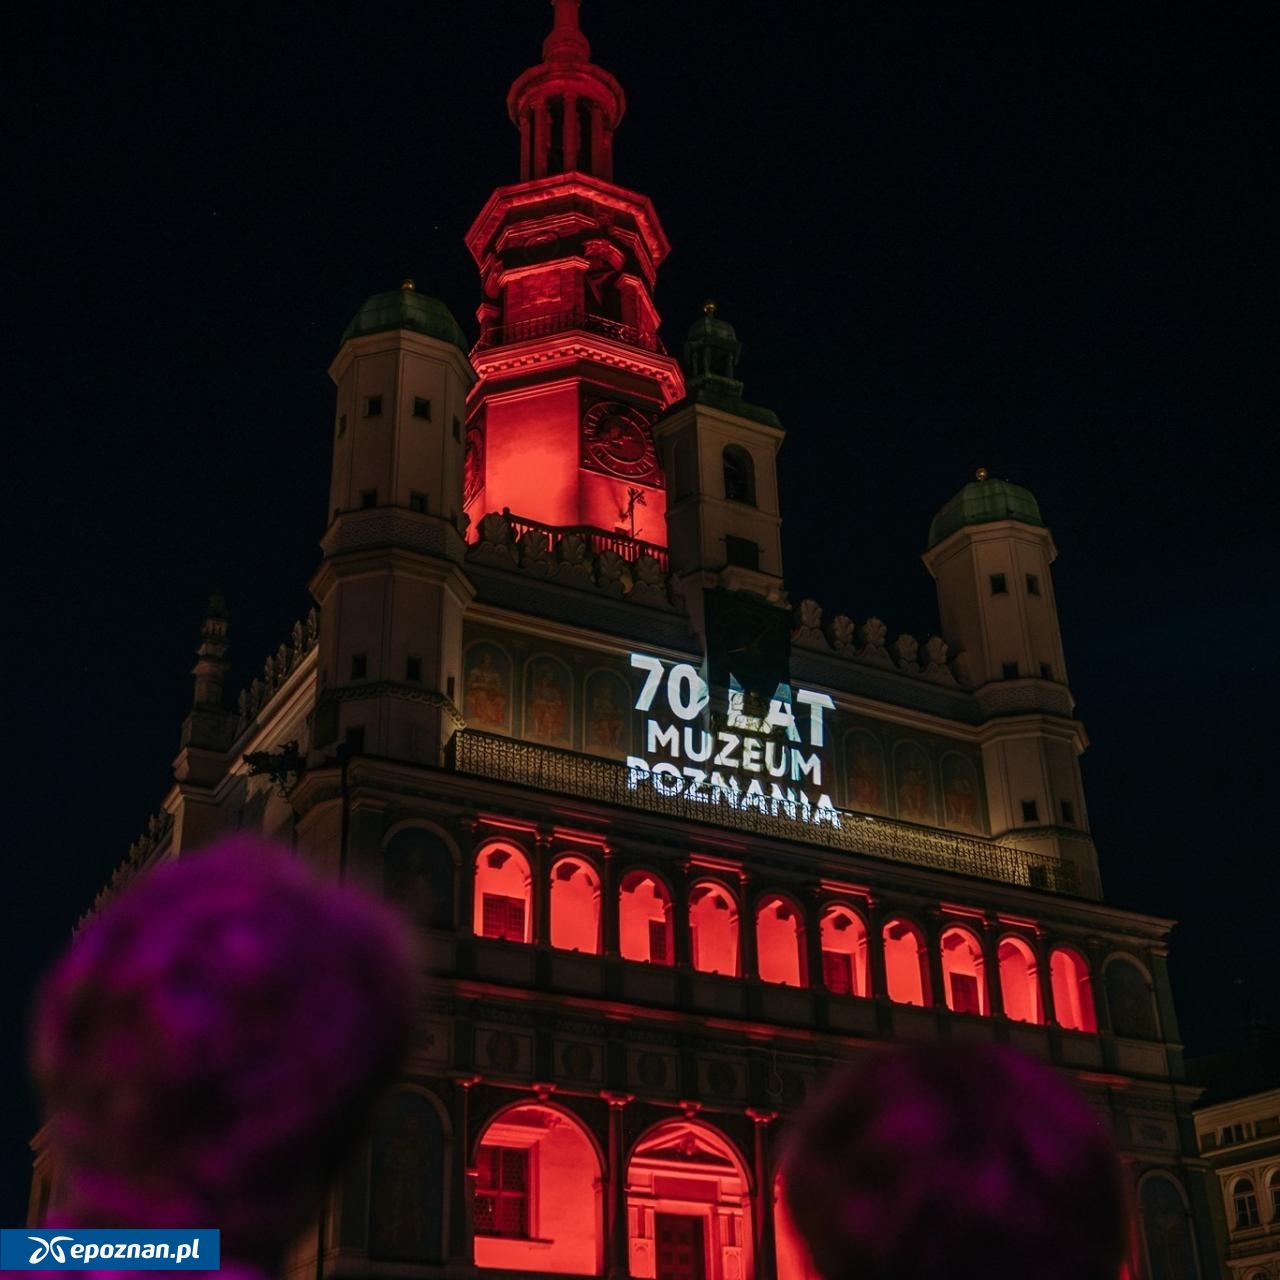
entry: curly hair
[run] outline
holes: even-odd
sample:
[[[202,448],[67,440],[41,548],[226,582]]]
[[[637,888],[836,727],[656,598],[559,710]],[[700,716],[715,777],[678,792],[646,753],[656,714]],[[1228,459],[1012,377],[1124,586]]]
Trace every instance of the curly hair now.
[[[783,1155],[782,1174],[787,1207],[820,1273],[829,1280],[969,1280],[1117,1280],[1125,1254],[1128,1218],[1118,1158],[1098,1119],[1064,1078],[1005,1047],[932,1044],[892,1050],[855,1068],[840,1071],[798,1117]]]
[[[238,836],[161,866],[142,877],[89,924],[43,984],[35,1007],[33,1070],[51,1114],[55,1161],[66,1182],[60,1217],[80,1227],[220,1228],[223,1258],[272,1262],[318,1210],[321,1195],[357,1134],[377,1093],[390,1082],[407,1043],[414,1009],[415,975],[408,935],[390,909],[346,884],[322,883],[291,853],[259,839]]]

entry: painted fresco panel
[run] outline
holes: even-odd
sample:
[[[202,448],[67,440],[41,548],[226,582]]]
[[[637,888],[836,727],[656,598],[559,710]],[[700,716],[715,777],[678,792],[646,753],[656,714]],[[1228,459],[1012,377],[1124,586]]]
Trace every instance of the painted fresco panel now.
[[[565,663],[542,653],[530,661],[525,667],[523,733],[525,740],[540,742],[568,749],[572,744],[571,735],[573,700],[572,679]]]
[[[893,758],[897,816],[907,821],[935,825],[937,821],[932,782],[932,772],[929,760],[923,749],[914,742],[899,742],[894,750]]]
[[[855,811],[876,814],[888,814],[883,750],[874,736],[864,730],[848,734],[846,741],[846,757],[848,764],[848,806]]]
[[[583,739],[585,751],[589,754],[623,759],[629,753],[631,709],[634,697],[626,681],[614,672],[598,669],[587,677],[583,702]]]
[[[464,690],[464,714],[469,726],[489,732],[510,734],[511,730],[511,662],[506,652],[499,645],[486,641],[473,643],[466,651]]]
[[[976,833],[985,831],[980,788],[976,768],[970,759],[955,752],[946,752],[942,758],[943,801],[946,827],[955,830]]]

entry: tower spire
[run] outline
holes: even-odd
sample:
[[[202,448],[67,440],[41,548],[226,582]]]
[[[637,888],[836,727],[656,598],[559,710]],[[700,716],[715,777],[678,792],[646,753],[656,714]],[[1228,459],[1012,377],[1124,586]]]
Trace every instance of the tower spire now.
[[[590,46],[579,25],[579,0],[553,0],[554,25],[542,45],[543,61],[524,72],[513,84],[507,98],[509,116],[521,133],[521,181],[560,173],[581,172],[612,181],[612,136],[625,111],[625,96],[616,78],[590,61]]]
[[[590,46],[579,25],[580,0],[552,0],[554,11],[553,29],[543,42],[542,50],[544,61],[588,62],[590,54]]]

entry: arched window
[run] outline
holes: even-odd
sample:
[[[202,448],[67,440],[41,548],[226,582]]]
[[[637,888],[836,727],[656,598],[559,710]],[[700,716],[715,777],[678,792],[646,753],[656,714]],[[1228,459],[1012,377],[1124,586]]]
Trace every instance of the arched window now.
[[[793,986],[807,986],[804,949],[805,935],[800,909],[788,899],[777,894],[764,899],[757,911],[757,969],[761,981]]]
[[[1038,1024],[1044,1021],[1041,1007],[1037,963],[1031,947],[1021,938],[1006,935],[1000,942],[998,948],[998,963],[1004,1015],[1012,1020]]]
[[[396,834],[387,845],[384,863],[384,891],[391,900],[401,905],[416,923],[433,929],[450,930],[454,928],[454,888],[455,872],[453,855],[438,835],[424,829],[406,829]]]
[[[1268,1183],[1271,1205],[1271,1217],[1273,1222],[1280,1223],[1280,1169],[1270,1173]]]
[[[1254,1183],[1249,1177],[1237,1178],[1232,1187],[1232,1195],[1235,1229],[1242,1229],[1259,1225],[1260,1219]]]
[[[474,932],[481,937],[527,943],[532,939],[531,878],[528,861],[520,851],[510,845],[498,844],[483,848],[476,859],[474,910]]]
[[[1147,978],[1135,963],[1122,957],[1108,961],[1104,970],[1104,982],[1113,1032],[1118,1036],[1148,1040],[1159,1039],[1151,994]]]
[[[383,1100],[375,1113],[370,1138],[368,1221],[369,1254],[372,1258],[418,1263],[443,1261],[442,1232],[442,1189],[448,1179],[445,1162],[443,1128],[439,1111],[429,1097],[415,1090],[400,1090]],[[355,1221],[343,1223],[344,1231],[364,1232],[364,1213],[357,1213]],[[360,1204],[362,1196],[352,1202]]]
[[[917,927],[905,920],[897,919],[886,923],[883,930],[883,942],[888,999],[898,1003],[925,1006],[928,988],[927,961],[923,935]]]
[[[1052,950],[1050,962],[1050,976],[1056,1022],[1063,1028],[1092,1033],[1098,1030],[1088,966],[1083,956],[1071,948],[1059,947]]]
[[[532,1273],[602,1274],[602,1173],[600,1155],[580,1120],[563,1110],[540,1104],[520,1104],[499,1113],[482,1132],[476,1151],[474,1194],[475,1261],[478,1267]]]
[[[726,445],[723,451],[723,470],[725,499],[753,506],[757,506],[754,462],[749,452],[738,444]]]
[[[947,1005],[953,1012],[983,1015],[989,1014],[986,990],[983,955],[976,937],[966,929],[955,925],[943,931],[940,940],[944,990]]]
[[[1147,1266],[1145,1271],[1150,1280],[1197,1280],[1200,1274],[1191,1228],[1186,1198],[1181,1186],[1168,1176],[1156,1174],[1145,1177],[1140,1184],[1139,1203]]]
[[[738,912],[734,900],[728,891],[715,884],[705,882],[693,887],[690,893],[689,919],[693,968],[702,972],[735,976],[739,973],[738,950]]]
[[[867,934],[862,920],[856,912],[842,905],[830,905],[823,911],[820,921],[820,931],[824,985],[831,992],[866,997],[869,993],[867,974]]]
[[[550,939],[552,947],[592,954],[600,954],[600,883],[597,874],[587,862],[579,858],[565,857],[555,863],[551,871],[550,894]]]
[[[665,884],[654,875],[641,871],[630,871],[622,879],[619,900],[619,951],[624,959],[663,965],[674,964],[671,922],[671,899]]]
[[[753,1190],[745,1161],[730,1141],[709,1124],[684,1119],[662,1122],[643,1135],[634,1148],[625,1172],[630,1276],[700,1277],[704,1280],[736,1280],[753,1275],[751,1206]]]

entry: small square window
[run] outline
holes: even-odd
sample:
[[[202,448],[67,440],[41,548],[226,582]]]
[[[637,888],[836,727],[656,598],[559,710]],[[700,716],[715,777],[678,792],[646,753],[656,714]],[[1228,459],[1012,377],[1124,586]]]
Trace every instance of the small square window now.
[[[1006,576],[1003,572],[989,575],[990,589],[991,596],[1007,594],[1007,585]]]
[[[1004,662],[1002,665],[1002,678],[1006,680],[1017,679],[1019,675],[1018,666],[1016,662]]]
[[[377,490],[368,490],[361,493],[361,507],[364,509],[369,509],[377,506]]]
[[[352,654],[351,665],[351,679],[356,680],[367,678],[367,655],[363,653]]]
[[[452,419],[452,433],[454,440],[460,442],[462,437],[461,422],[455,414]]]
[[[422,658],[412,656],[407,658],[406,667],[406,680],[410,682],[421,682],[422,676]]]
[[[382,412],[382,395],[378,394],[367,397],[365,401],[365,411],[364,416],[367,418],[372,417],[381,416]]]
[[[411,491],[409,498],[409,507],[411,511],[425,513],[427,509],[426,494],[416,491]]]
[[[733,566],[741,567],[755,571],[759,571],[759,546],[754,541],[731,535],[725,535],[726,564]]]
[[[430,399],[422,397],[415,397],[413,405],[413,417],[415,418],[429,421],[431,418],[431,403]]]
[[[1039,821],[1038,812],[1038,806],[1036,800],[1022,800],[1021,805],[1022,821],[1028,823],[1034,823]]]
[[[1039,670],[1040,678],[1046,680],[1053,680],[1053,672],[1050,664],[1043,662],[1039,664]]]
[[[337,427],[337,433],[338,437],[342,437],[346,431],[347,425],[347,415],[344,413],[339,416]]]
[[[1026,574],[1026,590],[1028,595],[1033,596],[1040,596],[1040,588],[1038,576],[1033,574]]]
[[[1075,825],[1074,805],[1072,801],[1063,799],[1060,803],[1062,821],[1064,825]]]
[[[363,725],[347,728],[345,736],[345,744],[348,754],[359,754],[364,751],[365,731]]]

